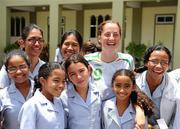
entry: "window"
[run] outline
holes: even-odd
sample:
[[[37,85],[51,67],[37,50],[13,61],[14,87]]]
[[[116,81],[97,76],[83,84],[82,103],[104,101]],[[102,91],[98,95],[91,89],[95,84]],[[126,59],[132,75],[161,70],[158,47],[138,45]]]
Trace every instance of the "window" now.
[[[16,17],[15,23],[16,29],[16,36],[20,36],[20,18]]]
[[[175,19],[175,15],[171,14],[173,15],[166,15],[162,14],[164,15],[156,15],[156,24],[174,24]]]
[[[90,33],[90,37],[92,38],[96,37],[96,18],[93,14],[93,16],[91,16],[91,20]]]
[[[98,25],[100,25],[103,21],[103,17],[104,16],[100,15],[98,17]]]
[[[11,36],[15,36],[15,19],[11,17]]]
[[[105,16],[105,21],[110,20],[112,18],[108,15]]]
[[[65,31],[65,16],[62,16],[60,19],[60,34],[63,35]]]
[[[111,20],[111,16],[110,15],[106,15],[104,16],[100,14],[100,15],[96,17],[97,16],[93,15],[90,17],[90,38],[95,38],[96,36],[96,32],[98,28],[97,29],[98,25],[100,25],[103,21],[110,20]]]
[[[11,17],[11,36],[20,36],[24,27],[25,27],[25,18],[23,17]]]

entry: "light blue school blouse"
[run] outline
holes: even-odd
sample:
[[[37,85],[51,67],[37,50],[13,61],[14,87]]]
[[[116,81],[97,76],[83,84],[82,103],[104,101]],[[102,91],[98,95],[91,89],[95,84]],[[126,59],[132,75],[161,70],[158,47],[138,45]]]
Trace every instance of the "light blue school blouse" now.
[[[101,124],[101,102],[100,94],[99,92],[96,88],[96,86],[91,83],[89,83],[89,88],[86,103],[75,90],[73,85],[71,84],[68,85],[67,89],[65,89],[61,95],[61,100],[62,98],[63,105],[66,115],[66,128],[71,129],[102,129],[100,128]]]
[[[19,112],[22,106],[28,99],[32,97],[34,86],[34,81],[31,80],[31,86],[27,97],[25,99],[24,97],[20,92],[15,86],[14,81],[10,86],[0,90],[0,111],[1,117],[0,115],[0,120],[3,120],[4,118],[3,124],[3,128],[6,129],[19,129],[19,125],[17,120]]]
[[[53,103],[51,102],[37,89],[33,97],[24,104],[21,109],[19,115],[18,120],[20,124],[20,129],[64,129],[64,113],[62,105],[61,100],[57,98],[54,98]]]
[[[5,65],[3,65],[0,71],[0,76],[1,74],[0,79],[0,88],[8,87],[11,83],[12,80],[10,79],[7,72],[5,68]],[[45,62],[40,59],[39,60],[32,73],[31,71],[29,74],[29,78],[33,80],[35,79],[33,78],[37,75],[38,75],[39,68],[45,63]]]
[[[135,116],[136,114],[134,109],[132,105],[132,103],[130,103],[126,110],[124,112],[122,116],[120,118],[118,111],[117,112],[116,101],[116,97],[113,98],[104,102],[103,105],[102,122],[102,129],[134,129],[135,125]],[[144,128],[148,129],[146,124],[146,127]]]

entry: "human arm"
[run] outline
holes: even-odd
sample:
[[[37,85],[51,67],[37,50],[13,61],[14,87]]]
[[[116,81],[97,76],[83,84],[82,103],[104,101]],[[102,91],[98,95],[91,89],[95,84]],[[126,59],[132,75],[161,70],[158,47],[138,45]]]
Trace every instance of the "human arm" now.
[[[36,112],[35,107],[32,103],[32,105],[29,103],[25,103],[21,109],[19,114],[18,119],[20,125],[20,129],[36,129]]]
[[[5,65],[3,65],[0,71],[0,76],[1,74],[0,79],[0,89],[1,89],[10,85],[10,81],[11,81],[5,68]]]

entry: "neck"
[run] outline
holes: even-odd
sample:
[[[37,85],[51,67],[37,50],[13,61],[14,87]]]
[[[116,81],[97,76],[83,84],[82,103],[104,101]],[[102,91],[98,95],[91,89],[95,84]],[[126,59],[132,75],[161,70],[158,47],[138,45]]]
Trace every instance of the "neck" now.
[[[88,86],[84,86],[82,87],[75,87],[75,89],[80,96],[81,96],[84,101],[86,101],[88,92]]]
[[[147,81],[151,94],[155,91],[155,90],[161,83],[163,79],[163,76],[158,78],[155,78],[148,74],[147,73],[146,80]]]
[[[19,84],[15,83],[16,88],[19,90],[22,95],[26,98],[29,92],[30,86],[30,81],[28,80],[24,82]]]
[[[101,60],[108,63],[109,62],[115,61],[118,57],[118,53],[116,52],[110,52],[102,51],[101,54]]]
[[[31,59],[30,71],[33,72],[37,64],[38,64],[39,58],[35,57],[29,59]]]
[[[117,99],[116,102],[117,109],[120,117],[121,116],[122,116],[124,112],[127,108],[129,104],[129,100],[125,101],[127,100],[121,101]]]

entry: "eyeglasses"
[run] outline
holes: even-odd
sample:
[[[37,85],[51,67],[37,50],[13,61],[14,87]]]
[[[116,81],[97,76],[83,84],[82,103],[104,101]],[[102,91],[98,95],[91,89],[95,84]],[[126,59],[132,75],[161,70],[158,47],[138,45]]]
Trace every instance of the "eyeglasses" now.
[[[21,65],[17,67],[14,66],[10,67],[7,69],[8,73],[12,74],[10,73],[16,73],[18,69],[22,71],[22,72],[27,70],[28,66],[24,64],[22,65]]]
[[[28,39],[27,40],[27,41],[34,44],[38,41],[38,43],[44,43],[44,39],[40,38],[30,38]]]
[[[169,61],[161,60],[162,61],[156,60],[148,60],[155,65],[158,65],[160,62],[161,66],[167,66],[169,63]]]

